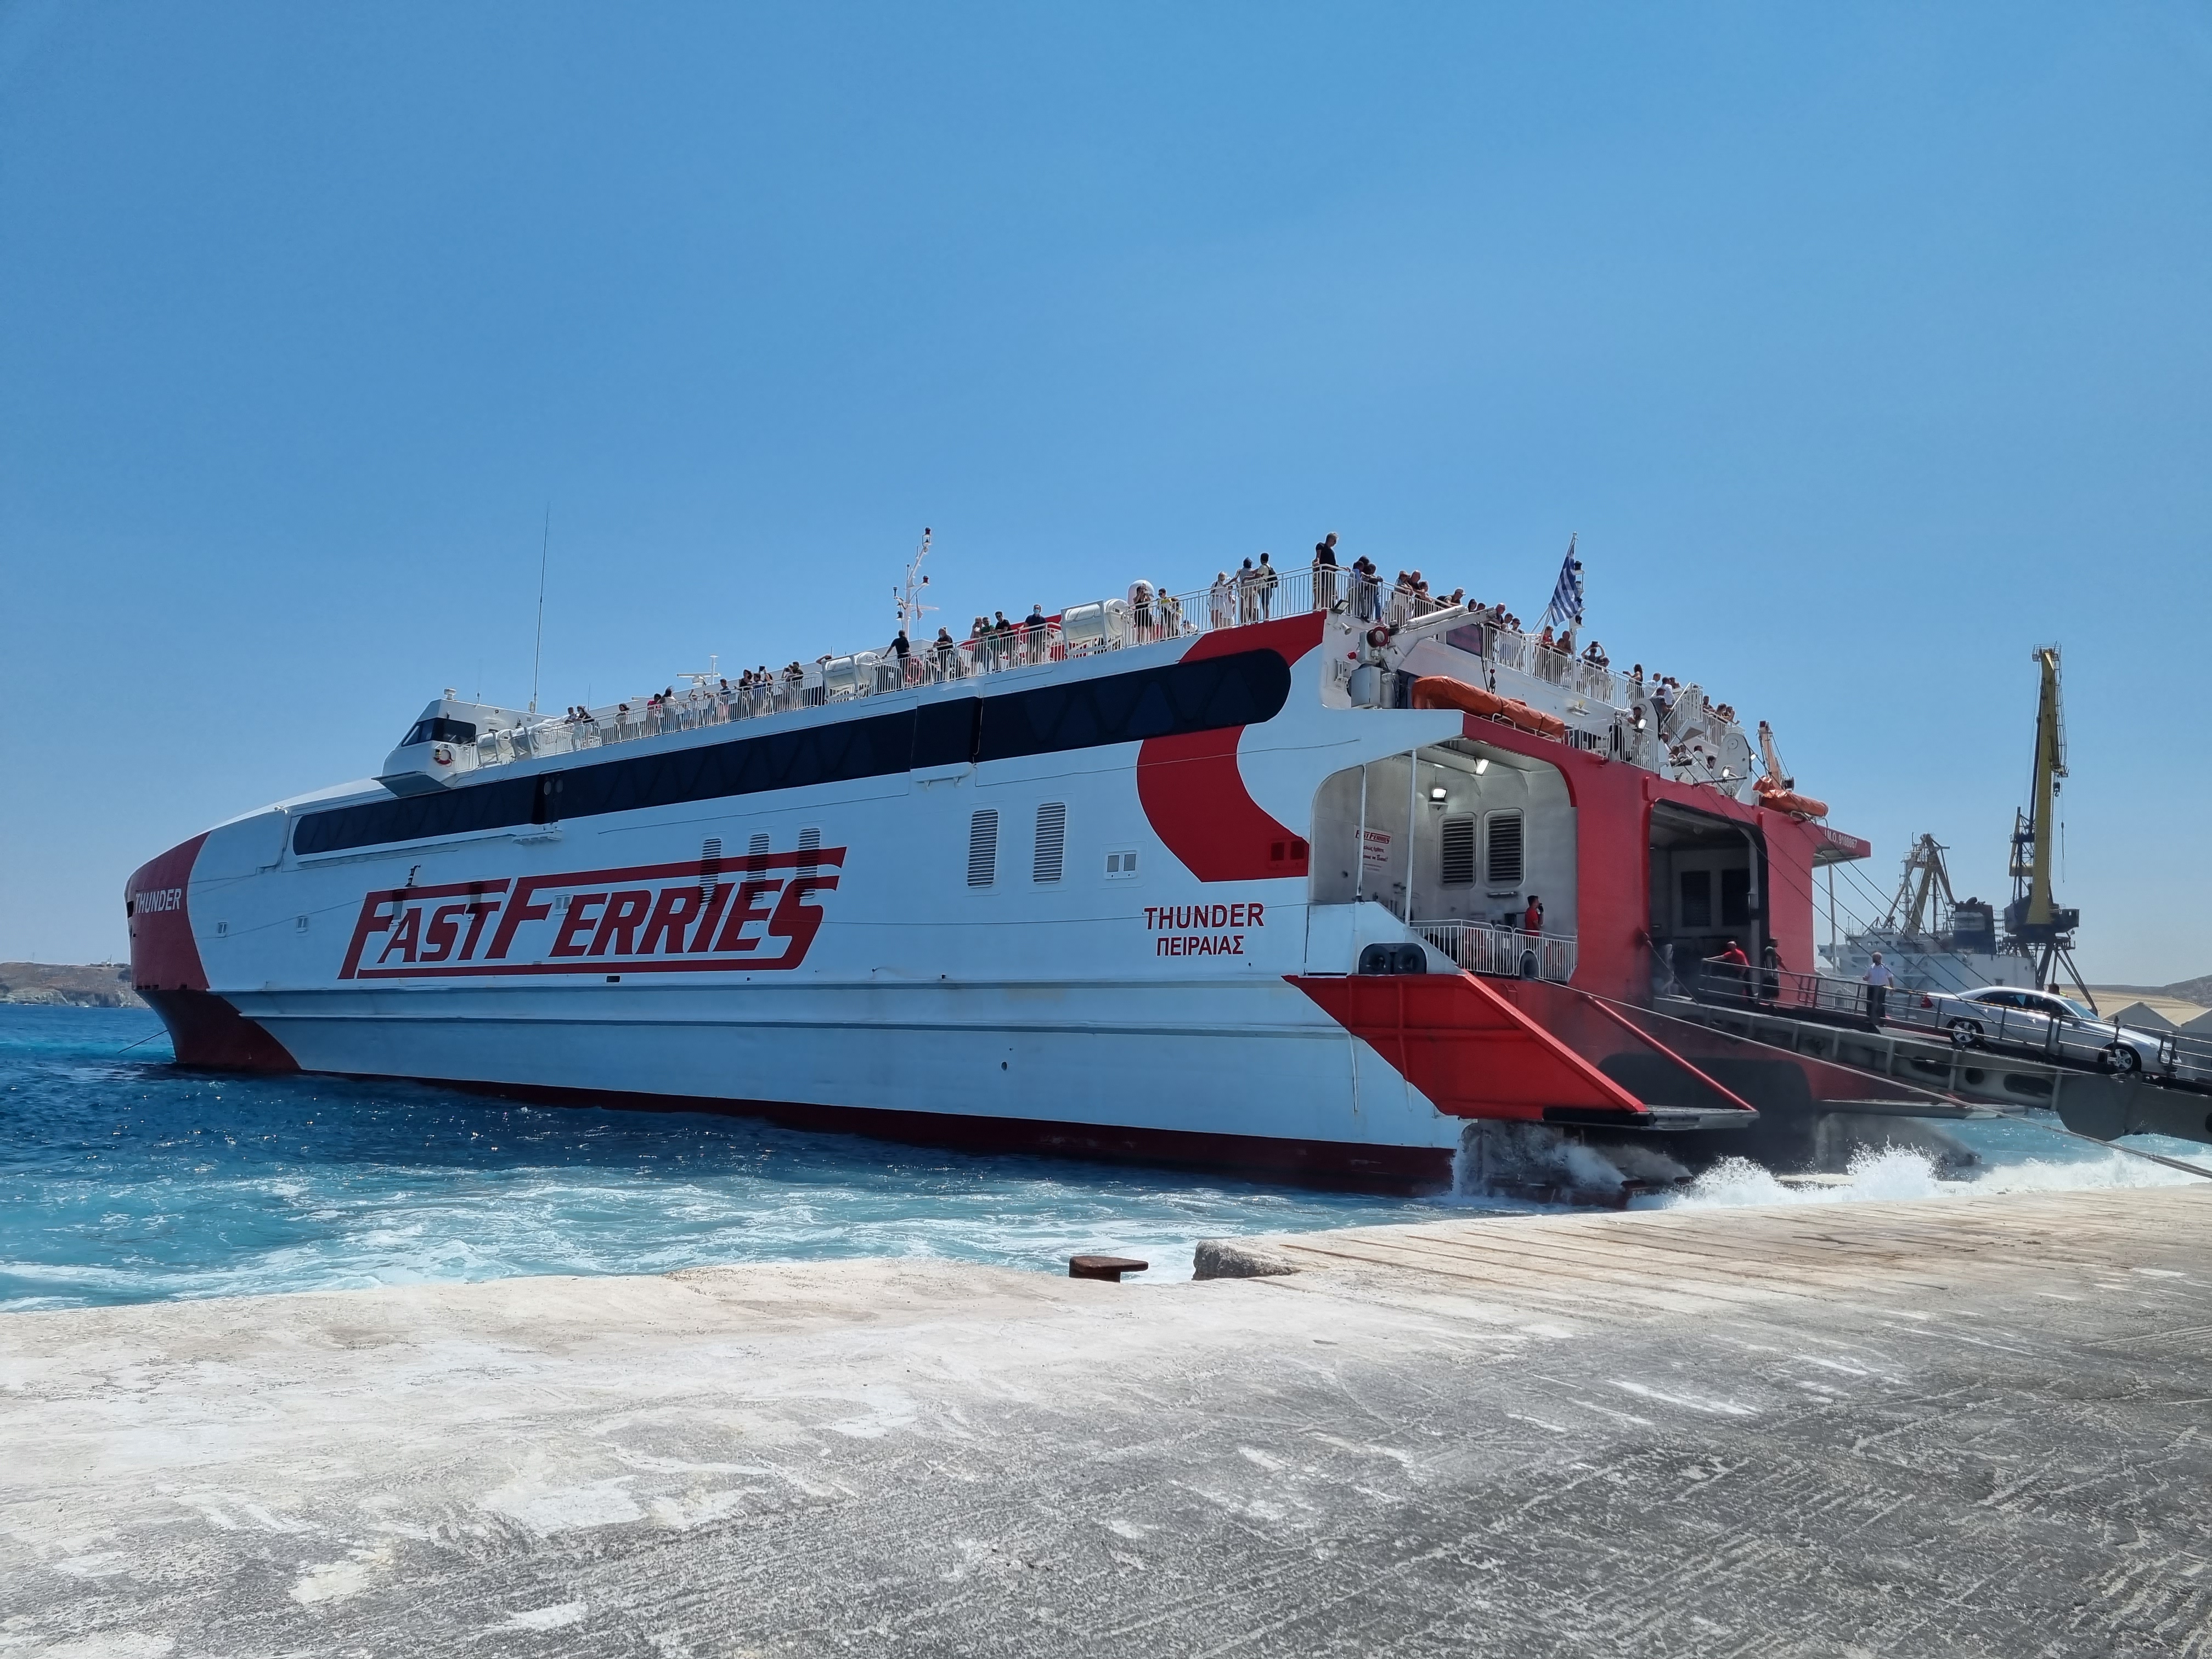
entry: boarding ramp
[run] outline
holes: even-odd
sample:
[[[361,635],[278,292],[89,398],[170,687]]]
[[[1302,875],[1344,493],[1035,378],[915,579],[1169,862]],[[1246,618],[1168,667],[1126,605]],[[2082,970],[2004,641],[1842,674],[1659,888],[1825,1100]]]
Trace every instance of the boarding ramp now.
[[[1971,1042],[1943,1022],[1958,1018],[1940,999],[1916,991],[1891,990],[1879,1022],[1870,1018],[1865,984],[1820,975],[1706,963],[1692,981],[1655,996],[1651,1018],[1714,1032],[1972,1104],[2006,1111],[2050,1109],[2069,1130],[2102,1139],[2146,1133],[2212,1143],[2212,1043],[2193,1034],[2118,1028],[2108,1023],[2069,1030],[2037,1017],[2033,1025],[1992,1008]],[[2116,1066],[2109,1048],[2121,1034],[2150,1050],[2153,1063],[2140,1072]]]

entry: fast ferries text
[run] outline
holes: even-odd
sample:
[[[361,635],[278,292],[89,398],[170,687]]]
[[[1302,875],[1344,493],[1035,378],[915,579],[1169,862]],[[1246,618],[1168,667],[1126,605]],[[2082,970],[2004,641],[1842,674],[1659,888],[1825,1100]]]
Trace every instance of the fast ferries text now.
[[[678,863],[374,891],[364,895],[339,979],[449,977],[605,972],[783,970],[803,962],[823,920],[819,896],[837,888],[845,848],[738,856],[718,864]]]

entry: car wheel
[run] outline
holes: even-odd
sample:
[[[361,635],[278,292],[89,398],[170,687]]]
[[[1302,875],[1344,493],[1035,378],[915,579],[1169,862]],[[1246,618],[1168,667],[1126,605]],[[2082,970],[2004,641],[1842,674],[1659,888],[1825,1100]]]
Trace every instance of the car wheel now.
[[[2140,1054],[2124,1043],[2116,1042],[2100,1052],[2100,1063],[2105,1069],[2119,1073],[2134,1073],[2141,1071],[2142,1063]]]
[[[1950,1039],[1954,1047],[1964,1048],[1978,1048],[1983,1041],[1983,1029],[1979,1024],[1972,1020],[1959,1019],[1952,1022],[1948,1028]]]

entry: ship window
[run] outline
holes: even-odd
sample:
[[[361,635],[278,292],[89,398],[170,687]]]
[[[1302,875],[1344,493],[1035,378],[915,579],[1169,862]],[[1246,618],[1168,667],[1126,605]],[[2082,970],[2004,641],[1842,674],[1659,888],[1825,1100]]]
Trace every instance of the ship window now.
[[[312,855],[383,843],[439,838],[548,821],[547,796],[557,790],[561,820],[900,775],[917,767],[1018,757],[1261,723],[1279,714],[1289,699],[1290,670],[1279,653],[1262,649],[986,697],[956,697],[884,715],[829,720],[796,729],[559,768],[541,793],[537,777],[467,782],[427,794],[373,801],[300,816],[292,844],[295,854]],[[458,741],[474,741],[473,725],[447,721]]]
[[[1109,879],[1133,878],[1137,874],[1138,855],[1136,851],[1125,849],[1109,852],[1106,855],[1105,874]]]
[[[967,884],[970,888],[988,888],[994,884],[998,838],[999,812],[994,809],[982,809],[973,812],[968,852]]]
[[[1486,821],[1487,845],[1486,882],[1492,886],[1509,887],[1520,885],[1523,874],[1523,816],[1516,811],[1489,813]]]
[[[1704,928],[1712,925],[1711,872],[1704,870],[1686,870],[1679,872],[1680,926],[1685,928]]]
[[[478,741],[478,732],[476,724],[445,717],[430,717],[417,721],[402,741],[402,747],[426,742],[439,742],[472,744]]]
[[[1721,872],[1721,922],[1723,927],[1747,926],[1750,921],[1748,897],[1751,872],[1747,869],[1725,869]]]
[[[1033,861],[1033,881],[1039,884],[1059,883],[1062,878],[1066,834],[1066,808],[1065,803],[1052,802],[1040,805],[1036,811],[1035,849]]]
[[[1261,723],[1279,712],[1289,697],[1290,672],[1281,655],[1273,651],[1251,651],[1136,672],[1075,680],[982,700],[981,734],[975,758],[985,762],[1142,740],[1149,738]]]
[[[1471,815],[1444,817],[1441,825],[1441,882],[1443,886],[1472,886],[1476,878],[1476,821]]]

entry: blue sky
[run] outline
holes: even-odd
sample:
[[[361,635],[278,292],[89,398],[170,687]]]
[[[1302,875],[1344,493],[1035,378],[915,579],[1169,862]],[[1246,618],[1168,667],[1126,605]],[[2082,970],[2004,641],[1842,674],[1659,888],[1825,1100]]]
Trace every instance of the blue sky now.
[[[553,514],[543,702],[636,692],[686,670],[882,642],[891,583],[925,523],[947,614],[1095,598],[1140,574],[1182,588],[1261,549],[1293,555],[1333,528],[1348,548],[1535,614],[1570,532],[1581,534],[1597,636],[1774,722],[1800,782],[1875,845],[1879,887],[1916,831],[1951,842],[1960,886],[1990,895],[2029,757],[2033,642],[2063,644],[2071,749],[2063,896],[2085,909],[2082,961],[2094,975],[2160,981],[2212,970],[2203,651],[2212,596],[2212,14],[2182,5],[1802,8],[114,6],[0,9],[0,690],[6,698],[0,957],[77,960],[123,951],[120,881],[149,854],[246,806],[368,771],[441,685],[526,697],[541,520]]]

